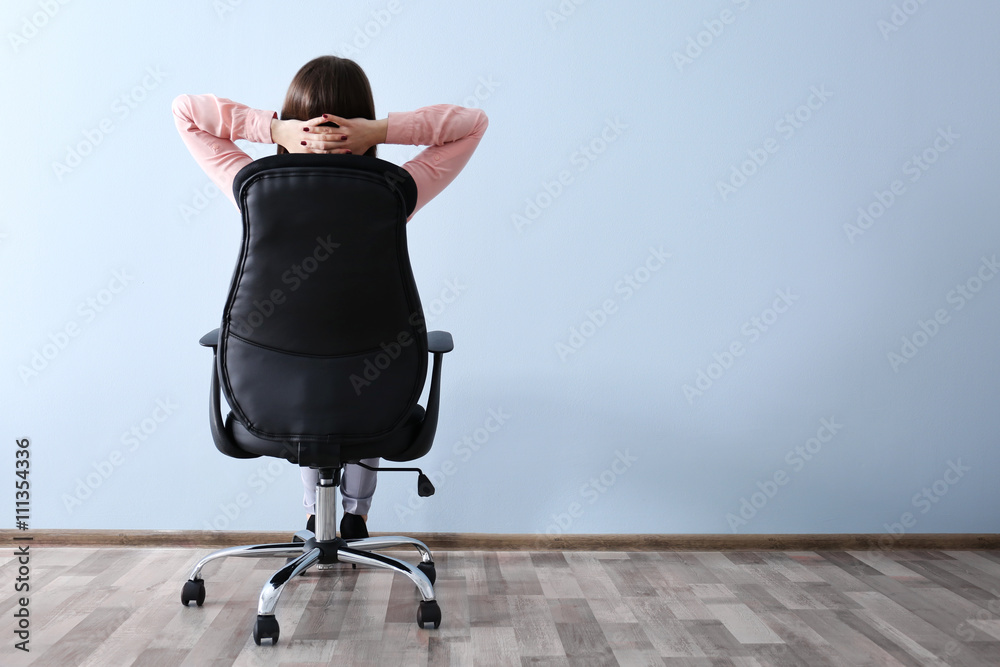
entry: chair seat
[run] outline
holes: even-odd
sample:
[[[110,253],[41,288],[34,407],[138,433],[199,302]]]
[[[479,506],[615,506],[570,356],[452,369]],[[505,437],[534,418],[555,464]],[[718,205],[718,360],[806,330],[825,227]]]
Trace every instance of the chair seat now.
[[[412,446],[424,421],[425,411],[421,405],[415,405],[404,424],[382,437],[340,445],[339,457],[335,449],[331,449],[330,467],[344,463],[358,461],[362,459],[380,457],[390,461],[409,461],[424,455],[425,451],[413,451]],[[249,432],[230,412],[226,419],[225,427],[238,447],[252,454],[284,458],[295,464],[299,463],[296,456],[299,447],[290,442],[261,439]],[[314,451],[322,451],[322,444],[312,445]]]

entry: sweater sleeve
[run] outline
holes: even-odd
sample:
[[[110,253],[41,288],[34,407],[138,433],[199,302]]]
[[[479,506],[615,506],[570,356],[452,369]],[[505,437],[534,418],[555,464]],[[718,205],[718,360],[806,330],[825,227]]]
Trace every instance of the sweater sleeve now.
[[[413,177],[417,187],[417,202],[412,216],[454,180],[468,162],[488,127],[488,118],[482,110],[451,105],[433,105],[410,112],[394,112],[388,114],[386,143],[429,146],[413,159],[402,166]]]
[[[251,162],[252,158],[238,147],[233,141],[243,139],[257,143],[273,143],[270,131],[270,121],[277,115],[272,111],[257,110],[230,100],[212,95],[181,95],[173,100],[172,108],[175,124],[184,142],[199,165],[231,202],[236,205],[232,187],[235,176],[242,168]]]

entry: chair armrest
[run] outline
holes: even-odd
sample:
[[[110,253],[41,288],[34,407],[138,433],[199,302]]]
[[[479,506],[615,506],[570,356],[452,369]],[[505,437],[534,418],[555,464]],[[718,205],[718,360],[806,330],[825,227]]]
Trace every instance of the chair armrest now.
[[[199,345],[206,347],[217,348],[220,334],[220,328],[217,328],[203,336],[199,341]]]
[[[219,329],[215,329],[201,338],[199,342],[202,346],[211,347],[213,352],[212,372],[209,401],[209,415],[211,435],[216,448],[225,455],[235,458],[258,458],[260,454],[253,454],[240,448],[233,439],[230,432],[226,427],[226,422],[223,416],[223,411],[220,382],[219,378],[217,352],[219,335]]]
[[[419,432],[410,447],[406,448],[401,457],[382,457],[392,461],[409,461],[422,457],[430,450],[435,436],[439,413],[442,362],[444,354],[452,350],[454,346],[451,334],[443,331],[428,332],[428,348],[433,357],[433,362],[431,372],[431,380],[425,412],[424,420]]]
[[[452,336],[449,332],[443,331],[432,331],[427,333],[428,347],[428,351],[432,353],[446,353],[454,350],[454,345]]]

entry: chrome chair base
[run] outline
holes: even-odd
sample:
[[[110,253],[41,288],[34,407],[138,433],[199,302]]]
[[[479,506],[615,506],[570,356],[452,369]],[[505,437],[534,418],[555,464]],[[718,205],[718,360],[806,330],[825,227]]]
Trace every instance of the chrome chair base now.
[[[277,642],[279,630],[274,614],[280,595],[289,581],[315,566],[322,570],[337,563],[348,563],[386,569],[405,576],[413,582],[421,596],[417,617],[418,625],[432,624],[434,628],[439,627],[441,618],[433,586],[436,574],[431,552],[422,541],[403,536],[384,536],[345,540],[333,534],[322,541],[312,531],[302,530],[295,534],[292,542],[241,546],[222,549],[205,556],[194,567],[182,591],[182,603],[186,606],[193,601],[200,607],[205,600],[205,586],[201,573],[206,564],[218,559],[232,557],[252,558],[283,557],[292,559],[273,574],[261,590],[258,603],[258,617],[252,634],[258,646],[263,639],[272,639],[272,644]],[[336,525],[336,499],[334,490],[320,486],[318,490],[316,523],[317,531],[330,533],[330,527]],[[415,566],[405,561],[377,553],[377,550],[411,546],[420,554],[421,562]]]

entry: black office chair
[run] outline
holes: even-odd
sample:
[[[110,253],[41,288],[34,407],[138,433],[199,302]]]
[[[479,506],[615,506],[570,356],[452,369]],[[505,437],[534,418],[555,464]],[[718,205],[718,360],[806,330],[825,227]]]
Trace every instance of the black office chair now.
[[[454,348],[449,332],[427,332],[407,252],[406,220],[416,203],[416,185],[404,169],[375,158],[347,155],[282,155],[259,159],[238,172],[233,186],[243,217],[243,238],[220,328],[205,335],[199,343],[212,348],[215,357],[210,396],[211,432],[218,450],[234,458],[276,457],[319,470],[315,531],[298,531],[292,542],[227,548],[200,559],[183,588],[181,602],[203,604],[206,590],[200,572],[209,561],[225,557],[292,557],[261,590],[253,636],[258,646],[265,637],[276,643],[280,634],[274,608],[286,583],[312,566],[342,562],[386,568],[410,577],[422,597],[417,614],[417,625],[439,627],[442,616],[434,594],[435,569],[430,550],[419,540],[400,536],[342,540],[336,534],[336,491],[343,466],[369,457],[408,462],[429,452],[437,426],[442,356]],[[414,546],[422,558],[418,566],[371,551],[400,546]],[[426,380],[428,352],[435,356],[426,410],[417,404]],[[435,489],[417,468],[394,468],[418,472],[418,494],[428,496]],[[223,422],[219,386],[232,410]]]

